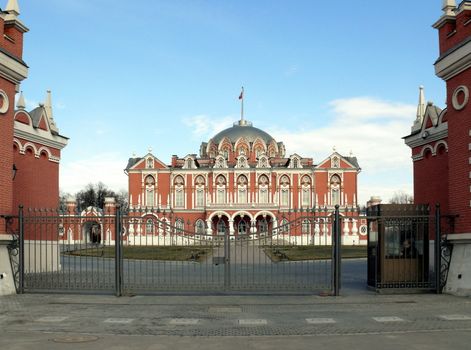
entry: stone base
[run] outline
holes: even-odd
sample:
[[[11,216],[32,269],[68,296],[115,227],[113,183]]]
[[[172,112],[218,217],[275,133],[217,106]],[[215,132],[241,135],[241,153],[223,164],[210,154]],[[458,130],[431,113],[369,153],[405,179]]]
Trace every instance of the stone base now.
[[[14,282],[10,259],[7,246],[12,242],[11,235],[0,235],[0,296],[16,294],[16,290]]]
[[[444,289],[444,293],[462,296],[471,296],[471,240],[470,235],[466,234],[461,235],[455,234],[457,235],[451,235],[447,238],[453,243],[453,249],[450,267],[449,269],[447,282]]]

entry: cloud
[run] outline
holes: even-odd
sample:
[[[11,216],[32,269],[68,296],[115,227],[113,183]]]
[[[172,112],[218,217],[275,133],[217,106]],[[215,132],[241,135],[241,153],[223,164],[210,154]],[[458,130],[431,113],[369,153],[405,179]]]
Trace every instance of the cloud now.
[[[354,97],[356,98],[337,99],[330,102],[329,105],[336,116],[344,122],[352,123],[362,120],[373,120],[378,118],[382,120],[386,118],[405,120],[409,122],[416,112],[416,106],[400,103],[384,101],[368,97]]]
[[[84,159],[65,161],[61,162],[60,179],[60,185],[61,191],[73,194],[83,189],[88,184],[102,182],[109,188],[115,191],[128,188],[127,177],[123,171],[126,161],[121,155],[113,153],[103,153],[101,154],[96,154],[90,157]]]
[[[298,73],[298,69],[299,70],[297,65],[290,65],[284,72],[284,76],[289,78],[290,77],[291,77]]]
[[[229,126],[232,125],[234,118],[230,116],[219,118],[213,118],[206,115],[197,115],[192,117],[184,118],[183,123],[192,130],[192,133],[195,139],[208,139]]]
[[[357,158],[362,168],[359,183],[359,202],[364,203],[372,195],[380,195],[384,200],[388,200],[396,190],[403,190],[408,193],[412,193],[412,162],[410,158],[410,150],[404,143],[402,139],[409,131],[415,115],[415,106],[401,103],[389,102],[367,97],[353,97],[355,98],[338,99],[329,103],[330,109],[327,114],[329,122],[320,128],[295,130],[275,128],[269,131],[276,139],[285,143],[288,154],[296,153],[309,157],[313,157],[316,164],[331,155],[334,145],[339,153],[348,156],[351,150]]]

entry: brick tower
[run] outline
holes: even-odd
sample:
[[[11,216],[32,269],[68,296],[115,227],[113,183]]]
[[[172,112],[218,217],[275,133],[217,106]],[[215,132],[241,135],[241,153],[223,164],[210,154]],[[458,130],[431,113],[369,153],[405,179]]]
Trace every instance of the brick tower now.
[[[471,0],[461,1],[458,6],[455,0],[443,0],[442,15],[434,25],[439,33],[439,57],[435,64],[435,74],[446,82],[446,108],[442,110],[429,102],[425,104],[422,90],[419,99],[417,117],[413,125],[411,134],[405,138],[406,144],[412,148],[412,158],[414,162],[414,198],[416,203],[441,204],[443,214],[454,218],[454,224],[447,229],[448,238],[453,244],[453,253],[445,291],[452,293],[471,295],[471,227],[471,107],[470,100],[471,78]]]
[[[0,11],[0,156],[0,215],[10,215],[14,213],[13,202],[13,158],[12,141],[14,137],[14,118],[15,96],[19,89],[20,82],[26,78],[28,73],[28,68],[26,64],[22,59],[23,51],[23,35],[29,30],[19,19],[19,8],[17,0],[9,0],[4,11]],[[5,222],[3,218],[0,218],[0,234],[5,233]]]

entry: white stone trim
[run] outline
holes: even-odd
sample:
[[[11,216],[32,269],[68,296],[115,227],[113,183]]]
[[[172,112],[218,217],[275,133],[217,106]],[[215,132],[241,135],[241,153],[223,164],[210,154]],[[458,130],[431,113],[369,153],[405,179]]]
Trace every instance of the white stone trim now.
[[[0,51],[0,75],[6,79],[13,82],[13,83],[18,84],[23,80],[27,78],[28,74],[28,67],[21,63],[15,60],[4,53]]]
[[[437,76],[445,80],[448,80],[462,72],[467,69],[471,67],[471,42],[468,42],[467,44],[455,50],[435,63],[435,72]]]
[[[3,104],[0,108],[0,114],[5,114],[8,110],[10,105],[8,96],[4,90],[0,89],[0,98],[3,98]]]
[[[452,96],[452,104],[455,109],[459,111],[465,108],[468,103],[469,99],[469,90],[466,86],[462,85],[459,85],[455,90]],[[463,94],[464,92],[464,99],[462,103],[458,103],[458,94],[462,92]]]
[[[31,126],[15,121],[14,137],[22,139],[44,145],[53,148],[62,150],[67,144],[69,140],[59,135],[54,135],[41,129],[35,129]]]

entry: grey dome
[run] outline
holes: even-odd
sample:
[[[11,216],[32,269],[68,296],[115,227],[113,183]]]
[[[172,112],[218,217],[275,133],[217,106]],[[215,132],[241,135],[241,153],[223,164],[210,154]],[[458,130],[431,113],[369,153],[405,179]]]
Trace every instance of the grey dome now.
[[[258,138],[262,139],[266,144],[275,139],[264,131],[260,129],[253,127],[251,123],[247,122],[243,123],[239,122],[234,124],[233,126],[222,131],[215,135],[212,139],[213,143],[219,144],[223,138],[227,138],[232,142],[230,143],[235,143],[239,138],[243,137],[249,142],[254,142]]]

